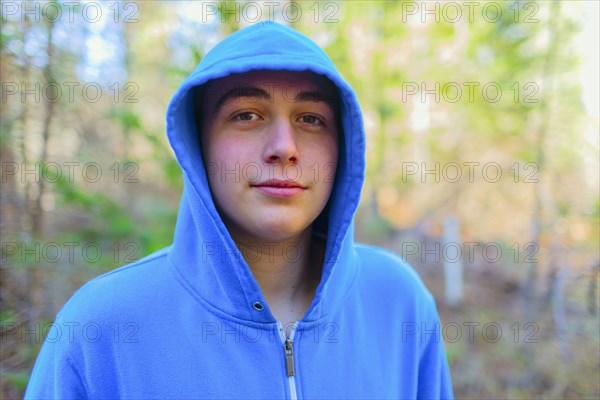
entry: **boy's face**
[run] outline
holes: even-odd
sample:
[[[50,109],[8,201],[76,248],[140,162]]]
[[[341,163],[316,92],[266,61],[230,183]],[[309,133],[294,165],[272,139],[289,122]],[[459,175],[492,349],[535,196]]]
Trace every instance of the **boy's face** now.
[[[226,225],[234,239],[246,241],[258,240],[277,241],[294,238],[310,226],[324,208],[332,191],[338,158],[338,141],[336,95],[332,85],[328,80],[310,72],[270,71],[251,71],[210,82],[203,90],[201,140],[203,155],[213,199]]]

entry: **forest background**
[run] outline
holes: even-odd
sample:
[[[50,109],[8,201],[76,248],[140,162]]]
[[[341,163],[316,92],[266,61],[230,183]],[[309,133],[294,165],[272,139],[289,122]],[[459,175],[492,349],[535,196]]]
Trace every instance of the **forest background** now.
[[[241,27],[269,19],[294,27],[321,45],[357,93],[363,110],[367,137],[367,179],[356,221],[357,239],[395,250],[414,266],[437,299],[456,398],[600,398],[600,230],[598,60],[599,3],[595,1],[478,1],[438,2],[368,1],[180,2],[110,1],[2,1],[0,45],[1,112],[0,116],[1,196],[0,326],[1,330],[0,397],[21,398],[36,356],[55,314],[76,289],[93,277],[140,258],[171,243],[182,185],[181,173],[166,139],[164,115],[169,99],[183,79],[219,40]]]

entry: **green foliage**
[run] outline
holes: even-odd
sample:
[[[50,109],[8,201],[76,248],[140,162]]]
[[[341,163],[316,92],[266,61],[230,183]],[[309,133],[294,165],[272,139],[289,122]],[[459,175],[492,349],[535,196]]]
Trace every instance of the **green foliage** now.
[[[121,238],[129,236],[133,233],[135,224],[130,215],[117,203],[110,197],[102,193],[94,193],[78,187],[65,176],[57,176],[55,171],[51,169],[46,169],[47,179],[55,183],[55,192],[64,206],[69,205],[74,206],[87,213],[98,223],[104,222],[103,229],[98,229],[97,225],[92,229],[86,231],[86,235],[93,239],[102,232],[102,235],[106,235],[110,237]],[[44,167],[40,166],[40,173]]]
[[[15,310],[11,309],[3,309],[5,310],[0,310],[0,325],[4,326],[11,325],[15,323],[15,316],[17,313]]]
[[[109,111],[109,116],[116,120],[120,125],[124,131],[128,131],[132,129],[142,129],[142,124],[139,115],[134,113],[131,111],[120,108],[116,108]]]
[[[467,347],[463,341],[459,341],[456,343],[445,343],[445,348],[447,361],[449,365],[452,365],[459,360],[465,356],[467,352]]]
[[[0,376],[1,380],[5,381],[8,385],[12,386],[18,390],[24,392],[27,386],[28,380],[29,382],[29,377],[30,373],[26,371],[20,371],[18,372],[3,372]]]

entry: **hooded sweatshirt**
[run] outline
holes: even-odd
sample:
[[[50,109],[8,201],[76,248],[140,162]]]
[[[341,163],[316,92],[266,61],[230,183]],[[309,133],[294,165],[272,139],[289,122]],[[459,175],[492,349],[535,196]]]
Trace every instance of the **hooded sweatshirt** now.
[[[365,168],[365,137],[360,109],[356,96],[324,52],[306,36],[273,22],[261,22],[230,35],[209,52],[175,93],[167,109],[167,135],[184,175],[184,187],[172,246],[97,278],[80,288],[59,312],[48,333],[29,382],[25,398],[116,398],[131,399],[172,398],[249,399],[268,398],[447,399],[453,396],[437,311],[433,298],[411,267],[393,252],[354,242],[353,219],[359,202]],[[313,300],[303,318],[292,326],[288,335],[274,317],[246,261],[235,244],[213,202],[202,157],[195,110],[194,89],[208,81],[254,70],[310,71],[327,77],[338,89],[340,126],[342,133],[334,187],[327,207],[313,224],[313,231],[326,237],[326,249],[320,282]]]

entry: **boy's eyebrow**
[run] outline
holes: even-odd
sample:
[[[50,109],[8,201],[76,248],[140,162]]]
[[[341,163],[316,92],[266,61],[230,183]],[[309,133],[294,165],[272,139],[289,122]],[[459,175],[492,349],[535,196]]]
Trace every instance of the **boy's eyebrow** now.
[[[330,94],[326,92],[320,91],[303,91],[298,93],[294,99],[294,101],[307,102],[323,102],[329,105],[334,109],[336,109],[337,102],[335,97]]]
[[[262,99],[272,102],[272,98],[267,91],[263,90],[263,89],[251,86],[239,87],[239,86],[231,89],[222,96],[221,96],[217,102],[215,111],[218,112],[224,104],[234,99],[242,97],[246,97]],[[337,103],[335,96],[323,91],[302,91],[297,93],[293,99],[289,99],[295,102],[323,102],[329,105],[334,109],[336,109]]]
[[[270,95],[265,90],[255,87],[250,86],[244,87],[239,87],[239,86],[230,90],[220,97],[216,105],[216,112],[218,112],[223,105],[229,101],[242,97],[249,97],[262,99],[267,100],[271,100]]]

